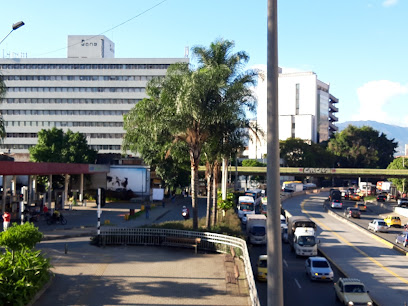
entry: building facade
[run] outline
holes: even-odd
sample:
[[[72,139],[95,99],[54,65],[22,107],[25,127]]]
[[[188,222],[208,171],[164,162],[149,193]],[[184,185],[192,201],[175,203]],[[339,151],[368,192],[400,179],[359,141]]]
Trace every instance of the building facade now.
[[[330,85],[319,80],[314,72],[283,73],[280,68],[278,83],[279,123],[279,140],[285,140],[288,138],[300,138],[306,141],[316,143],[328,140],[338,128],[334,124],[339,120],[334,114],[339,111],[335,105],[339,101],[330,92]],[[265,132],[264,138],[258,139],[251,135],[248,145],[248,149],[245,155],[252,159],[262,159],[267,152],[266,136],[267,126],[267,106],[266,95],[261,93],[266,91],[267,80],[259,82],[257,91],[258,93],[258,104],[257,117],[254,123],[259,128]]]
[[[188,62],[189,58],[114,58],[114,44],[109,39],[102,35],[92,36],[73,35],[68,37],[68,58],[7,58],[0,59],[0,71],[3,77],[7,90],[5,97],[0,105],[0,109],[5,125],[6,137],[0,145],[0,151],[28,157],[28,149],[37,144],[37,133],[43,129],[55,128],[83,133],[87,138],[89,145],[100,153],[122,153],[122,141],[124,133],[123,124],[123,115],[133,108],[137,102],[146,97],[145,89],[148,81],[155,77],[165,76],[168,66],[177,62]]]

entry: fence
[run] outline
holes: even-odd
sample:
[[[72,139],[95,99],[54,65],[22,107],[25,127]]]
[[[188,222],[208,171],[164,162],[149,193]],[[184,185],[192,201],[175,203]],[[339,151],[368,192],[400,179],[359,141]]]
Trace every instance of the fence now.
[[[256,306],[260,305],[249,255],[246,243],[243,239],[225,235],[207,232],[201,232],[166,229],[144,228],[118,228],[102,227],[99,239],[101,244],[106,245],[147,245],[158,246],[162,245],[165,240],[170,237],[179,238],[200,238],[201,242],[197,246],[198,250],[206,250],[223,253],[229,253],[232,246],[236,255],[243,261],[252,305]]]

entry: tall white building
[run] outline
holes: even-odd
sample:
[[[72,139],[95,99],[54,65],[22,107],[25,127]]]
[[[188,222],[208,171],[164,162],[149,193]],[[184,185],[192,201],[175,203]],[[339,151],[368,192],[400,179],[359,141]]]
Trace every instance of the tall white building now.
[[[7,58],[0,59],[0,71],[3,77],[7,90],[5,98],[0,105],[0,109],[3,117],[7,136],[0,145],[0,151],[7,152],[28,157],[28,147],[36,145],[38,132],[43,129],[57,128],[85,134],[91,147],[101,153],[122,153],[121,146],[124,133],[123,124],[123,115],[133,108],[136,103],[146,97],[145,90],[147,82],[157,76],[164,76],[170,64],[178,62],[188,62],[189,58],[114,58],[115,45],[109,39],[102,35],[92,36],[68,36],[68,58]]]
[[[282,140],[293,137],[316,143],[328,140],[338,128],[333,124],[339,120],[334,113],[338,112],[338,108],[334,105],[339,102],[329,91],[330,85],[319,80],[314,72],[283,73],[280,68],[278,81],[279,125],[279,139]],[[260,82],[257,89],[258,95],[258,105],[256,125],[265,132],[264,138],[258,140],[252,136],[248,144],[248,150],[245,155],[252,159],[261,159],[267,152],[266,138],[267,124],[267,109],[266,92],[267,81],[265,80]]]

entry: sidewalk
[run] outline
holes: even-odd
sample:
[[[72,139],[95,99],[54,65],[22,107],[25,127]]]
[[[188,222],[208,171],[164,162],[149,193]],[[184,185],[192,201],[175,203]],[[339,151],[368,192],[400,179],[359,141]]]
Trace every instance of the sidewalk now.
[[[129,202],[125,203],[118,202],[112,203],[108,203],[102,208],[101,221],[101,226],[104,225],[105,220],[109,220],[111,226],[130,227],[139,227],[153,223],[172,210],[188,202],[191,204],[191,198],[180,198],[175,202],[166,199],[164,208],[161,202],[154,203],[155,207],[152,207],[149,212],[149,218],[146,218],[146,213],[144,210],[140,215],[129,220],[125,220],[125,215],[130,213],[130,210],[134,210],[136,213],[140,211],[142,203]],[[64,226],[60,225],[48,225],[44,222],[37,224],[40,230],[43,234],[43,240],[65,239],[71,237],[93,236],[97,234],[97,207],[95,203],[87,203],[87,206],[72,206],[72,210],[65,210],[60,212],[69,220],[68,224]]]

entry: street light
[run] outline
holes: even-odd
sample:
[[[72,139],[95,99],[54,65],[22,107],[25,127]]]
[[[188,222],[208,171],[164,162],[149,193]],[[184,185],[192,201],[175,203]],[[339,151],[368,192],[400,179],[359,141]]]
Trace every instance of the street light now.
[[[24,25],[24,22],[22,21],[18,21],[20,22],[17,22],[12,25],[12,30],[0,41],[0,45],[14,30],[16,30]]]

